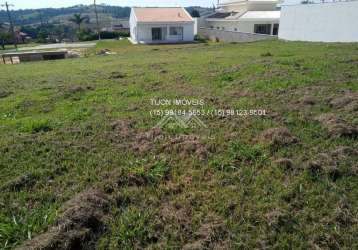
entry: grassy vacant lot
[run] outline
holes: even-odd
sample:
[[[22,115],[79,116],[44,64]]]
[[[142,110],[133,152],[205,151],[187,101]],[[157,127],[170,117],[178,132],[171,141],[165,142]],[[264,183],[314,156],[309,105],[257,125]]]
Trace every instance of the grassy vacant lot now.
[[[107,48],[118,55],[100,56],[94,54],[86,58],[0,66],[0,249],[11,249],[25,244],[22,249],[32,249],[28,246],[45,246],[49,249],[75,249],[243,249],[264,248],[287,249],[358,249],[358,159],[357,154],[358,96],[358,44],[329,44],[289,43],[274,41],[245,44],[203,44],[148,46],[134,46],[119,41],[104,41],[97,45],[96,51]],[[161,117],[151,117],[150,111],[158,108],[151,105],[150,98],[204,99],[204,109],[267,110],[266,116],[200,116],[207,128],[173,128],[153,129]],[[174,109],[189,108],[170,106]]]

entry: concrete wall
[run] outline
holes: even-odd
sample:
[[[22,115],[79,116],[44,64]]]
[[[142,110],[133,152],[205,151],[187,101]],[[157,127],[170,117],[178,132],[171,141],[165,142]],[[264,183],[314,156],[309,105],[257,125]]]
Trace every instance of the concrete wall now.
[[[314,4],[292,5],[282,6],[281,15],[279,35],[279,39],[302,41],[327,42],[358,42],[358,1],[350,2],[342,2]]]
[[[212,29],[204,28],[200,28],[199,30],[199,34],[211,40],[218,40],[224,42],[250,42],[264,40],[276,39],[277,37],[276,36],[266,35],[257,34],[240,32],[225,31]]]

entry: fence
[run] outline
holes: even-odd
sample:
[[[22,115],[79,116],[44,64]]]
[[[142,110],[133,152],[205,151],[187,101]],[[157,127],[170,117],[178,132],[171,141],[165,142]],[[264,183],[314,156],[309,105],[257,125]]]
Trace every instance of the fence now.
[[[226,31],[207,28],[201,27],[199,30],[198,34],[208,39],[216,41],[229,42],[251,42],[264,40],[277,39],[277,36],[276,36],[261,34],[248,33],[236,31]]]

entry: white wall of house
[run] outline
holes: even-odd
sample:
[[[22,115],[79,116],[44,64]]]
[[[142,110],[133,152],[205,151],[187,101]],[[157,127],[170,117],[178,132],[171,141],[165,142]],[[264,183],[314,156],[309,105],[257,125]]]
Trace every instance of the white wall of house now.
[[[138,41],[137,38],[137,21],[133,11],[131,11],[129,22],[130,31],[130,35],[133,42],[137,42]]]
[[[172,24],[164,23],[137,23],[136,26],[137,34],[136,32],[136,37],[135,41],[141,43],[152,43],[152,28],[162,28],[162,32],[163,40],[161,41],[153,41],[156,42],[190,42],[194,40],[194,22],[189,22],[191,23],[170,23]],[[170,27],[182,27],[183,29],[183,35],[177,36],[170,35]]]
[[[234,3],[220,5],[224,12],[229,12],[233,11],[237,12],[256,11],[272,11],[278,9],[276,8],[278,1],[266,1],[256,2],[236,1],[231,1]]]
[[[272,33],[274,24],[280,23],[278,19],[277,21],[208,21],[208,28],[213,28],[213,29],[229,31],[234,31],[250,33],[254,33],[254,28],[255,24],[271,24],[271,35]]]
[[[353,1],[351,2],[341,2],[317,4],[294,5],[282,6],[280,23],[279,38],[286,40],[308,41],[323,42],[358,42],[358,1]]]

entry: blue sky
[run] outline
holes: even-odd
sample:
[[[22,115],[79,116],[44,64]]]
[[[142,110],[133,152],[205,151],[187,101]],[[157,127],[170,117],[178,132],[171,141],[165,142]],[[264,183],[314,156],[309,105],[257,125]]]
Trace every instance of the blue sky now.
[[[217,3],[217,0],[97,0],[98,4],[104,3],[109,5],[126,6],[212,6],[213,2]],[[94,0],[7,0],[10,3],[16,6],[11,8],[16,9],[39,8],[44,8],[51,7],[55,8],[62,7],[66,7],[75,5],[80,4],[92,4]],[[0,3],[3,4],[6,0],[0,0]]]

